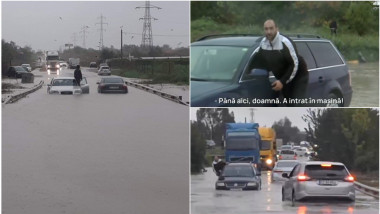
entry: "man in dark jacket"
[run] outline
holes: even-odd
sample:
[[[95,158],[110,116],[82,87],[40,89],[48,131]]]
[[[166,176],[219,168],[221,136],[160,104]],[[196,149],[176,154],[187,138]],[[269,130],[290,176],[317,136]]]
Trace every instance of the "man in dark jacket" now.
[[[77,65],[77,66],[74,72],[74,77],[79,86],[80,86],[80,83],[82,79],[82,74],[80,69],[80,65]]]
[[[306,63],[302,57],[298,55],[296,47],[294,43],[290,38],[286,37],[278,32],[278,29],[274,21],[270,19],[264,23],[265,36],[261,42],[260,47],[256,50],[257,54],[254,58],[258,57],[255,61],[260,62],[260,67],[272,72],[277,80],[271,84],[274,91],[281,91],[285,99],[284,104],[288,106],[298,106],[294,103],[290,104],[290,99],[300,99],[305,98],[308,82],[308,76],[309,76]]]
[[[215,156],[214,158],[213,165],[213,169],[216,175],[219,176],[220,176],[226,164],[225,162],[221,160],[218,156]]]

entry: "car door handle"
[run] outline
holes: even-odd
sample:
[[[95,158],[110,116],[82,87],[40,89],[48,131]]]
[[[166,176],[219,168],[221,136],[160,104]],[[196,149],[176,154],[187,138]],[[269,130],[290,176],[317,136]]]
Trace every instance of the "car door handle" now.
[[[318,80],[320,83],[324,82],[324,79],[321,75],[318,79]]]

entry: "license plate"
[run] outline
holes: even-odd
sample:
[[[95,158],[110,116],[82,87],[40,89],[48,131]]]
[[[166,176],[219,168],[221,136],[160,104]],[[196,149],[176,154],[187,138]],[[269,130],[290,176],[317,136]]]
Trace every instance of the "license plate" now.
[[[330,186],[337,185],[336,181],[332,180],[319,180],[319,185],[326,185]]]
[[[119,89],[119,87],[111,87],[113,86],[109,87],[111,89]]]

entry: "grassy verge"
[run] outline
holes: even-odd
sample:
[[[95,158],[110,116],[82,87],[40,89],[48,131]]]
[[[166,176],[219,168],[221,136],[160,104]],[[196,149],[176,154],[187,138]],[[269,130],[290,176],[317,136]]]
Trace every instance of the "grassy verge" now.
[[[360,36],[350,33],[346,26],[341,26],[338,30],[337,36],[331,36],[329,27],[318,27],[304,26],[288,29],[281,29],[280,25],[280,32],[287,34],[291,33],[292,34],[298,33],[303,34],[309,34],[318,35],[324,38],[330,39],[337,47],[344,56],[346,60],[358,60],[360,51],[367,61],[371,62],[378,61],[379,57],[379,37],[378,33],[369,34],[364,36]],[[242,26],[236,25],[232,26],[224,24],[217,23],[210,19],[203,18],[191,22],[191,40],[192,42],[206,35],[217,34],[235,34],[239,33],[250,34],[256,34],[263,35],[263,31],[262,26]]]
[[[121,76],[129,78],[133,78],[144,79],[147,81],[143,81],[150,84],[168,84],[185,85],[189,85],[189,66],[185,65],[173,64],[169,71],[168,65],[163,64],[159,64],[152,67],[147,67],[145,71],[140,71],[136,69],[132,69],[126,68],[121,67],[112,69],[112,74]]]

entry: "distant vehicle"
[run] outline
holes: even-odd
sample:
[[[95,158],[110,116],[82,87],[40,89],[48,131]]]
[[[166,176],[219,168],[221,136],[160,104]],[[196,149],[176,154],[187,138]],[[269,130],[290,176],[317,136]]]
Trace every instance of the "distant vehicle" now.
[[[262,167],[269,168],[267,169],[271,169],[275,166],[274,165],[277,160],[276,153],[276,134],[274,129],[267,127],[259,127],[259,133],[261,137],[261,143],[260,158],[262,163]]]
[[[69,67],[70,69],[74,69],[78,66],[76,65],[80,65],[80,58],[69,58],[68,65],[69,63]]]
[[[296,155],[295,151],[291,150],[281,150],[279,158],[279,160],[296,160],[297,158],[297,153]]]
[[[98,69],[100,69],[100,67],[104,66],[108,66],[109,67],[107,63],[101,63],[100,65],[99,63]]]
[[[57,51],[47,51],[46,54],[46,67],[48,74],[54,72],[58,74],[59,74],[60,67],[59,62],[59,55]]]
[[[98,75],[111,75],[111,71],[109,67],[107,66],[101,66],[98,71]]]
[[[226,162],[246,162],[253,163],[258,170],[261,171],[260,150],[260,143],[261,139],[258,131],[259,123],[226,123],[225,142],[225,158]]]
[[[29,72],[31,72],[32,68],[31,68],[30,64],[22,64],[21,66],[28,69],[26,70]]]
[[[275,78],[270,72],[258,68],[255,51],[258,48],[263,37],[259,36],[243,34],[229,35],[212,35],[206,36],[191,44],[191,65],[190,69],[191,79],[191,107],[228,107],[251,106],[276,106],[273,102],[265,104],[261,102],[237,102],[238,98],[242,98],[251,101],[255,99],[275,99],[279,97],[279,94],[273,91],[271,85]],[[346,62],[344,58],[330,40],[310,35],[289,35],[296,45],[299,54],[305,59],[309,72],[309,83],[306,96],[316,100],[318,103],[308,105],[341,107],[350,105],[353,91],[351,85],[351,77]],[[334,99],[335,102],[321,102],[327,99]],[[338,99],[345,102],[337,102]]]
[[[298,157],[308,157],[308,156],[310,153],[307,148],[303,147],[298,148],[294,149],[294,150]]]
[[[300,162],[296,160],[279,160],[275,165],[272,171],[271,176],[271,181],[274,182],[272,181],[284,180],[284,178],[282,176],[283,173],[287,173],[290,174],[294,167],[296,165]]]
[[[128,88],[123,78],[119,77],[102,77],[100,81],[96,83],[98,84],[98,93],[113,92],[129,93],[128,92]]]
[[[48,86],[47,91],[48,94],[56,94],[69,95],[73,95],[82,94],[82,90],[81,88],[76,81],[74,77],[56,77],[51,80],[50,84],[46,85]]]
[[[92,68],[96,68],[97,67],[97,63],[95,62],[90,62],[90,66],[88,67]]]
[[[23,74],[29,73],[28,72],[25,67],[19,66],[10,66],[8,69],[7,73],[8,77],[10,77],[21,78]]]
[[[285,172],[282,176],[287,179],[282,187],[282,201],[291,200],[293,207],[296,201],[311,198],[345,198],[355,202],[354,177],[349,172],[343,163],[335,162],[310,161],[297,164],[288,176]]]
[[[215,190],[229,190],[233,189],[248,190],[261,190],[261,173],[250,163],[230,163],[225,166],[223,171],[221,175],[218,179],[215,184]]]
[[[68,66],[69,65],[65,62],[62,61],[58,64],[60,64],[60,68],[64,68],[63,67],[67,68]]]
[[[295,150],[301,148],[301,146],[293,146],[292,150]]]

